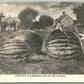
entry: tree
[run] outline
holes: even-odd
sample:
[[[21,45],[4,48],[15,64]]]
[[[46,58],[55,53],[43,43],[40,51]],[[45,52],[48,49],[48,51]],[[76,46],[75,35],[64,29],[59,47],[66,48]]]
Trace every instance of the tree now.
[[[2,11],[0,14],[0,23],[3,16],[4,17],[5,17]]]
[[[16,22],[14,20],[13,23],[9,24],[12,26],[10,27],[14,27],[14,31],[16,31]]]
[[[20,12],[19,16],[18,14],[18,17],[23,25],[24,25],[24,27],[31,29],[32,29],[33,24],[33,20],[37,17],[38,13],[38,12],[32,9],[28,8],[27,8]]]
[[[2,11],[0,14],[0,25],[2,25],[2,17],[5,17]]]
[[[1,26],[1,31],[4,31],[6,29],[7,25],[6,21],[5,23],[4,21]]]
[[[24,22],[25,28],[29,29],[33,29],[33,20],[31,19],[32,17],[31,16],[27,16]]]
[[[6,22],[2,22],[2,18],[5,17],[2,11],[0,14],[0,19],[1,31],[4,31],[5,30],[7,26]]]
[[[78,23],[82,23],[84,26],[84,4],[82,4],[82,5],[73,9],[74,13],[76,14],[77,20]]]
[[[53,25],[53,21],[54,21],[52,17],[46,15],[42,15],[39,20],[40,23],[39,24],[42,29],[44,29],[48,27]]]
[[[40,29],[39,21],[35,21],[34,23],[33,21],[33,28],[36,29]]]

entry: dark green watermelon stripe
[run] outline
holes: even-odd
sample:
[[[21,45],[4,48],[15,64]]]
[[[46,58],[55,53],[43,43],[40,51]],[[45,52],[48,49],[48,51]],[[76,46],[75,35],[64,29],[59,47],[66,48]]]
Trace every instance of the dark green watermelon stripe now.
[[[67,39],[78,40],[78,38],[73,36],[68,36],[58,35],[58,37],[55,33],[55,35],[51,35],[47,37],[50,39],[55,39],[53,38],[58,39]]]
[[[19,56],[20,55],[21,56],[25,54],[28,54],[28,52],[19,52],[15,53],[0,53],[0,57],[1,55],[4,56],[8,56],[6,57],[11,56],[15,56],[13,55]]]
[[[76,47],[69,49],[65,48],[61,48],[51,49],[46,48],[49,50],[53,50],[60,51],[64,51],[75,50],[79,50],[81,48],[77,48]]]
[[[10,56],[6,56],[8,55],[4,56],[6,55],[2,56],[4,55],[0,56],[1,58],[12,61],[14,60],[17,61],[17,60],[20,61],[24,59],[26,59],[25,55],[24,57],[18,57],[18,54],[16,57],[12,55]]]
[[[62,44],[54,45],[49,45],[46,47],[71,47],[75,46],[76,47],[80,47],[77,45],[73,45],[69,44],[71,45],[64,43],[66,44]]]
[[[0,48],[8,47],[15,46],[25,46],[26,48],[26,45],[24,44],[15,44],[11,43],[13,44],[4,45],[3,44]]]
[[[23,51],[12,51],[8,52],[6,51],[0,52],[0,55],[9,55],[20,54],[27,53],[29,52],[25,50]]]
[[[69,36],[73,38],[73,37],[76,38],[77,38],[74,34],[74,33],[69,32],[71,33],[66,33],[66,34],[65,36],[64,32],[60,33],[49,34],[51,35],[49,36],[64,36],[65,37]],[[67,35],[68,36],[66,36],[66,35]]]
[[[63,33],[54,33],[56,34],[51,34],[51,36],[60,36],[58,35],[63,36],[67,36]]]
[[[52,41],[54,40],[59,41],[68,41],[77,42],[75,40],[67,39],[51,39],[53,40],[49,40]]]
[[[13,50],[17,50],[16,49],[22,50],[26,49],[28,50],[30,49],[26,48],[21,47],[23,48],[17,47],[19,48],[11,48],[9,49],[5,48],[2,50],[0,48],[0,51],[6,51],[6,50],[8,51],[11,50],[9,51]]]
[[[77,41],[57,41],[49,44],[60,43],[67,43],[72,44],[79,45],[81,44]]]
[[[8,41],[5,42],[1,44],[0,45],[1,46],[5,44],[9,44],[12,43],[10,44],[15,43],[17,43],[20,44],[18,43],[22,44],[20,43],[24,44],[24,42],[20,41],[19,42],[15,41],[10,42],[12,41],[10,41],[6,42]]]
[[[62,55],[58,54],[54,54],[52,53],[53,56],[58,56],[59,59],[59,56],[65,56],[63,57],[70,56],[74,55],[75,57],[75,54],[80,55],[80,53],[83,51],[79,50],[78,50],[76,51],[75,52],[70,54],[66,53]],[[47,51],[48,54],[51,52]]]
[[[12,45],[14,46],[10,45],[6,46],[8,45],[4,46],[1,46],[0,49],[12,48],[30,48],[26,45],[24,46],[22,45],[14,45],[16,46]]]

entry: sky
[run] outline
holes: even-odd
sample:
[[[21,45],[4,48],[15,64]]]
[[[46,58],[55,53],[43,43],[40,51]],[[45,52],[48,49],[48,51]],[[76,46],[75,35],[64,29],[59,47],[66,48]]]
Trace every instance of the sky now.
[[[54,19],[58,18],[62,13],[64,10],[66,13],[67,14],[73,18],[74,19],[76,19],[76,16],[73,12],[73,8],[77,7],[78,6],[83,4],[83,1],[82,3],[80,2],[0,2],[0,11],[1,13],[2,11],[7,18],[10,14],[12,17],[18,17],[18,15],[20,12],[21,11],[26,8],[31,8],[39,12],[39,14],[36,19],[38,20],[41,15],[46,15],[50,16]]]

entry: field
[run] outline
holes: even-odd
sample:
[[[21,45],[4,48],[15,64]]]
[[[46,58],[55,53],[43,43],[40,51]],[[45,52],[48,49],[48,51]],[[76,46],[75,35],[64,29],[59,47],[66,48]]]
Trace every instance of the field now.
[[[30,59],[25,62],[18,63],[16,62],[8,62],[10,61],[0,59],[0,74],[84,74],[84,60],[80,60],[68,59],[67,60],[61,59],[55,59],[55,60],[48,57],[49,56],[44,53],[37,53],[39,54],[33,53],[30,58]],[[13,32],[4,31],[6,32],[0,32],[0,43],[2,43],[6,38],[7,40],[7,37]],[[44,31],[46,32],[42,31],[36,31],[42,36],[43,40],[46,36],[47,34],[48,36],[49,31]]]

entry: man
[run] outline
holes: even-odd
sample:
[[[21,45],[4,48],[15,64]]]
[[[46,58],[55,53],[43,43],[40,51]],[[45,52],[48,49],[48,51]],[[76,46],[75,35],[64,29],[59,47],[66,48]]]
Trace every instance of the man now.
[[[55,20],[55,25],[54,25],[56,30],[57,29],[58,29],[62,32],[67,36],[66,32],[64,31],[63,31],[61,23],[58,21],[58,19]]]

